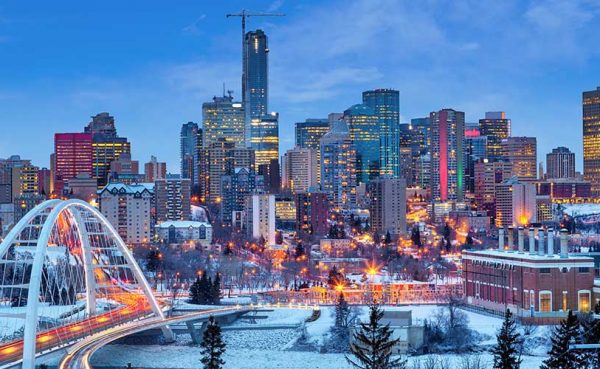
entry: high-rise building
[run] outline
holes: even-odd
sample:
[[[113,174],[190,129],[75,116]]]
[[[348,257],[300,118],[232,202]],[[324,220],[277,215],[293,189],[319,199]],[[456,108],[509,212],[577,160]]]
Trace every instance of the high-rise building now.
[[[344,111],[344,119],[348,128],[350,138],[354,144],[356,149],[356,176],[357,182],[368,183],[370,179],[378,177],[380,173],[380,140],[379,119],[371,107],[362,104],[357,104]]]
[[[583,92],[582,100],[583,112],[583,137],[584,175],[585,179],[591,183],[592,195],[596,197],[600,196],[600,86],[595,90]]]
[[[275,245],[275,226],[276,222],[275,209],[275,196],[271,194],[253,194],[247,198],[246,205],[246,229],[249,236],[256,239],[264,238],[268,245]]]
[[[287,151],[282,158],[282,188],[291,191],[292,193],[305,192],[317,186],[317,160],[315,150],[304,148],[296,147]]]
[[[546,155],[546,179],[563,178],[575,178],[575,154],[565,147],[557,147],[552,150],[552,152]]]
[[[221,138],[211,143],[206,147],[202,151],[200,163],[201,192],[201,196],[208,204],[218,204],[222,201],[221,192],[221,177],[233,174],[235,168],[254,168],[255,161],[253,149],[237,148],[233,142]]]
[[[328,119],[307,119],[303,122],[299,122],[295,123],[295,145],[302,148],[307,148],[315,150],[319,150],[319,143],[322,136],[330,130],[330,124]]]
[[[64,196],[73,199],[79,199],[88,202],[92,203],[96,201],[97,195],[97,180],[86,173],[81,173],[76,176],[72,178],[65,182]]]
[[[110,163],[109,183],[116,182],[127,184],[140,183],[144,181],[144,174],[139,174],[139,161],[131,159],[131,155],[128,153],[122,153],[118,159]]]
[[[268,193],[275,194],[279,193],[281,186],[281,182],[280,167],[279,160],[273,159],[267,164],[262,164],[258,165],[258,174],[263,176],[265,184],[265,191]]]
[[[415,136],[414,140],[417,141],[418,146],[420,150],[420,154],[422,155],[430,151],[431,143],[431,123],[429,117],[425,117],[421,118],[415,118],[411,119],[411,129],[415,132]]]
[[[502,157],[512,163],[513,167],[513,175],[518,177],[519,181],[526,182],[536,181],[537,177],[537,141],[535,137],[509,137],[501,142],[502,152]]]
[[[487,159],[479,159],[474,165],[474,198],[478,210],[484,210],[488,212],[488,215],[493,216],[495,213],[495,205],[496,201],[495,197],[496,193],[496,186],[512,177],[512,164],[507,161],[491,161]]]
[[[152,234],[152,207],[154,192],[154,184],[152,183],[129,185],[118,183],[113,183],[108,185],[98,192],[98,196],[100,211],[114,227],[124,241],[128,244],[141,244],[150,242]]]
[[[498,160],[502,155],[502,140],[506,139],[511,136],[511,120],[507,118],[505,112],[485,112],[485,118],[479,120],[480,133],[482,136],[486,136],[488,141],[487,156],[491,161]]]
[[[322,159],[321,172],[321,188],[323,192],[327,193],[331,205],[339,209],[353,207],[356,203],[356,148],[342,122],[321,138],[321,153]]]
[[[370,203],[369,210],[371,226],[374,232],[378,232],[380,235],[384,235],[388,232],[393,236],[397,236],[406,232],[406,181],[402,178],[394,178],[382,177],[371,181],[368,185],[368,190],[370,198]]]
[[[257,170],[259,165],[268,164],[274,159],[279,160],[279,136],[278,113],[271,113],[259,118],[252,118],[249,131],[250,131],[250,143],[249,147],[255,151],[255,169]]]
[[[199,157],[199,138],[201,137],[202,133],[197,124],[193,122],[189,122],[182,125],[180,137],[180,150],[181,172],[181,177],[191,179],[192,184],[196,184],[199,180],[196,172],[198,167]]]
[[[254,193],[260,193],[264,192],[264,181],[262,176],[256,174],[255,170],[251,167],[236,167],[232,173],[221,177],[221,187],[220,191],[222,199],[220,206],[220,216],[222,224],[228,226],[232,224],[233,216],[234,212],[240,212],[244,210],[247,198]]]
[[[464,188],[464,121],[465,117],[464,112],[456,111],[452,109],[444,109],[430,114],[431,130],[431,182],[432,196],[434,200],[439,201],[455,200],[462,201]]]
[[[290,194],[279,194],[275,196],[275,204],[276,226],[277,229],[282,230],[292,231],[296,229],[296,212],[295,197]]]
[[[400,175],[399,153],[400,147],[400,107],[399,91],[391,89],[376,89],[363,92],[362,94],[363,104],[371,108],[377,117],[379,124],[380,150],[380,174],[398,178]]]
[[[39,168],[31,164],[30,160],[21,159],[20,155],[13,155],[7,159],[0,159],[0,203],[14,203],[15,198],[22,196],[31,196],[40,194],[39,181]]]
[[[251,138],[248,127],[253,119],[262,117],[268,114],[268,53],[269,53],[267,37],[263,30],[259,30],[247,32],[244,38],[242,87],[243,101],[246,118],[246,132],[247,138]]]
[[[465,181],[465,191],[473,194],[475,187],[475,163],[479,160],[487,158],[487,136],[474,135],[467,135],[464,140],[464,150],[465,158],[464,156]]]
[[[516,176],[513,177],[501,183],[496,185],[496,192],[495,196],[496,206],[496,217],[495,221],[497,227],[520,226],[526,226],[537,221],[536,186],[532,183],[520,182]]]
[[[165,162],[158,162],[156,156],[151,156],[150,161],[144,164],[144,182],[149,183],[154,183],[154,181],[158,179],[162,179],[166,178],[166,174],[167,170]]]
[[[53,168],[54,190],[57,194],[61,195],[64,188],[64,181],[74,178],[77,174],[84,173],[92,175],[93,152],[92,143],[92,133],[56,133],[54,140],[54,153]]]
[[[203,119],[203,143],[204,147],[221,138],[234,143],[236,147],[245,148],[245,114],[242,102],[234,102],[231,94],[221,97],[213,97],[213,102],[207,102],[202,105]]]
[[[45,195],[50,195],[53,191],[51,177],[51,170],[47,168],[40,168],[38,171],[38,190],[40,194]]]
[[[320,181],[320,164],[321,160],[320,153],[320,140],[324,134],[325,134],[329,131],[330,127],[329,119],[307,119],[303,122],[299,122],[295,123],[295,146],[302,148],[315,150],[317,163],[317,181]]]
[[[328,231],[328,219],[329,201],[326,193],[320,192],[304,192],[295,194],[296,222],[296,227],[299,234],[304,234],[312,236],[324,236]]]
[[[97,179],[98,183],[98,188],[103,188],[108,182],[110,170],[110,163],[120,158],[120,154],[131,154],[131,145],[127,138],[118,136],[115,126],[114,117],[104,111],[92,117],[92,121],[85,127],[84,132],[92,135],[92,177]]]
[[[154,183],[154,187],[156,214],[156,218],[158,223],[170,220],[190,220],[191,214],[191,180],[188,178],[183,178],[179,175],[172,175],[168,174],[165,179],[157,179]]]

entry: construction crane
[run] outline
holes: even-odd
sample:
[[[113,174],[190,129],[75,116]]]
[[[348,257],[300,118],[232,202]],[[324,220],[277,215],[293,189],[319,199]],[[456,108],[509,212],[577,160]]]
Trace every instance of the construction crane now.
[[[252,13],[244,9],[239,13],[227,14],[226,15],[227,18],[234,17],[241,17],[242,23],[242,42],[244,41],[246,25],[246,18],[253,17],[279,16],[285,16],[285,14],[281,13]]]
[[[246,28],[246,18],[253,17],[280,17],[286,15],[282,13],[252,13],[244,9],[242,9],[240,13],[226,14],[226,18],[235,17],[241,17],[242,31],[242,89],[242,101],[245,107],[246,105],[246,93],[245,78],[244,73],[247,57],[247,53],[245,40]]]

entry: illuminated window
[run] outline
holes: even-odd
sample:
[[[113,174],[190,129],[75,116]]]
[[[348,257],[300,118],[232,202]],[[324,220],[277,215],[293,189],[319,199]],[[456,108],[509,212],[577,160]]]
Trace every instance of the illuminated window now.
[[[539,294],[539,311],[542,312],[551,312],[552,310],[552,293],[549,291],[541,291]]]
[[[590,295],[591,295],[589,290],[581,290],[579,291],[578,292],[578,311],[581,312],[589,312],[590,310]]]

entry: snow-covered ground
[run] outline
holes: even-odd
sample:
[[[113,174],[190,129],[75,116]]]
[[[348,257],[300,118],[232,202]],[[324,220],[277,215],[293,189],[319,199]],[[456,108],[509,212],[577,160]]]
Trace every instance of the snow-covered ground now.
[[[228,330],[223,333],[227,347],[225,368],[248,369],[264,368],[315,369],[351,369],[343,354],[329,353],[319,353],[318,348],[323,345],[334,322],[334,307],[321,307],[321,317],[314,322],[304,323],[311,314],[311,310],[301,309],[275,309],[271,312],[261,312],[257,315],[268,315],[267,319],[257,320],[257,325],[298,325],[299,328],[259,330]],[[130,363],[135,367],[160,369],[164,368],[177,369],[199,368],[200,348],[191,344],[188,336],[180,336],[176,344],[165,346],[156,345],[146,346],[111,345],[104,348],[92,357],[92,366],[121,367]],[[481,348],[495,344],[495,335],[502,322],[500,318],[483,315],[465,310],[469,320],[471,328],[479,334],[481,339],[476,345]],[[547,336],[547,327],[537,328],[534,334],[538,339],[533,345],[542,343],[537,352],[540,356],[524,355],[522,369],[538,369],[544,358],[546,350],[543,336]],[[420,324],[425,319],[431,319],[440,307],[436,306],[422,305],[406,307],[385,307],[385,309],[404,310],[412,310],[413,324]],[[307,341],[316,348],[312,351],[295,351],[291,349],[302,332],[302,327],[305,327]],[[462,357],[457,355],[444,355],[437,357],[450,363],[449,369],[459,369]],[[355,308],[355,312],[359,318],[366,318],[367,308]],[[492,357],[488,352],[483,352],[480,357],[491,367]],[[409,357],[409,362],[415,360],[426,360],[427,356]],[[234,326],[249,326],[247,321],[237,321]]]

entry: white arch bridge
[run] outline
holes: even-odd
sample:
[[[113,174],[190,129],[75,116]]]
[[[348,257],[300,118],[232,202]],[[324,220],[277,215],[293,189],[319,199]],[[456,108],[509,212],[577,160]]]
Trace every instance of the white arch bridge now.
[[[136,322],[141,327],[147,321],[159,326],[161,321],[168,323],[143,274],[123,241],[113,227],[99,211],[87,203],[79,200],[49,200],[35,207],[17,223],[0,245],[0,368],[16,366],[21,363],[23,369],[34,369],[36,357],[70,346],[76,342],[98,336],[126,323]],[[162,325],[163,334],[167,340],[173,340],[172,333],[166,325]]]

